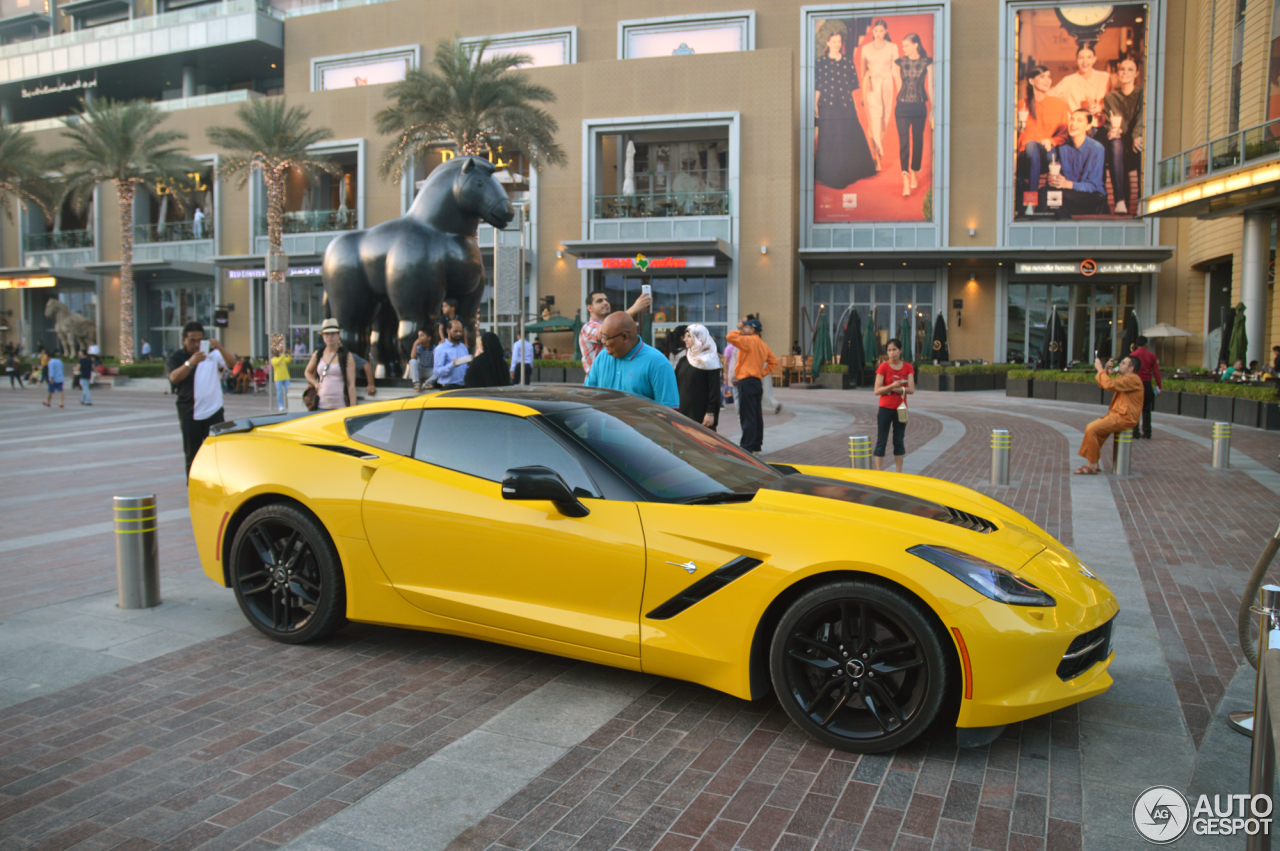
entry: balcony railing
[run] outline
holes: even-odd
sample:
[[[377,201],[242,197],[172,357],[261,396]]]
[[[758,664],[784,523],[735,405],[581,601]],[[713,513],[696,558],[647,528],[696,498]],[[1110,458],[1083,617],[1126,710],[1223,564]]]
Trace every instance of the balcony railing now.
[[[23,242],[25,251],[41,251],[69,249],[92,248],[94,243],[92,230],[74,230],[72,231],[60,231],[35,234],[25,234]]]
[[[340,210],[326,211],[297,211],[285,213],[282,224],[282,231],[286,234],[312,233],[330,231],[355,230],[358,226],[358,217],[355,210]],[[257,223],[257,236],[267,236],[267,222],[265,216],[259,216]]]
[[[253,11],[279,18],[284,16],[264,0],[223,0],[220,2],[186,8],[178,11],[142,17],[117,23],[70,32],[29,41],[20,42],[0,47],[0,58],[25,55],[37,51],[86,43],[189,23]]]
[[[212,239],[214,234],[212,223],[206,218],[197,223],[191,221],[169,222],[161,224],[135,225],[134,230],[134,243],[156,243]]]
[[[1229,170],[1260,161],[1280,156],[1280,119],[1275,119],[1210,141],[1160,161],[1157,172],[1157,191],[1188,181],[1197,180],[1214,173]]]
[[[665,217],[712,216],[730,215],[730,193],[726,191],[706,192],[630,195],[599,195],[594,197],[593,219]]]

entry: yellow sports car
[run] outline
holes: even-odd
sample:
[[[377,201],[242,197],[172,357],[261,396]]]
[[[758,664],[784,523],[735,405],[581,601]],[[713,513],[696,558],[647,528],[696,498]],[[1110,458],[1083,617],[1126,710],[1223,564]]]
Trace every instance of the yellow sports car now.
[[[789,716],[813,737],[834,747],[865,753],[892,749],[911,741],[936,721],[955,726],[962,746],[990,742],[1004,725],[1076,703],[1108,689],[1116,600],[1102,581],[1048,534],[998,501],[947,482],[889,473],[763,463],[709,430],[656,403],[613,391],[567,386],[450,391],[323,413],[256,417],[217,425],[192,466],[189,489],[192,522],[204,571],[232,590],[250,623],[284,643],[318,640],[350,620],[457,634],[703,684],[746,700],[774,690]]]

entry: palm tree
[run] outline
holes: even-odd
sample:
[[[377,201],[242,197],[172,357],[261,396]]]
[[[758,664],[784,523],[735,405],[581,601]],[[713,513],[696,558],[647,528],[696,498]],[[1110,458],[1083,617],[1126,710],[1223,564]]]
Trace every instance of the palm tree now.
[[[273,256],[281,256],[286,177],[294,168],[305,174],[323,171],[338,176],[341,170],[331,162],[317,157],[308,150],[312,145],[333,137],[330,129],[307,127],[310,110],[287,106],[284,97],[247,101],[236,112],[240,127],[209,127],[206,132],[210,142],[228,151],[218,169],[218,177],[237,178],[239,187],[244,186],[254,171],[260,171],[267,193],[267,230],[269,253]],[[288,293],[283,284],[285,271],[272,262],[268,267],[267,298],[267,322],[270,336],[269,355],[284,345],[289,313]],[[270,404],[276,406],[274,381],[268,383]]]
[[[34,202],[43,209],[43,205],[32,187],[40,178],[44,170],[44,158],[37,150],[34,140],[16,127],[0,125],[0,201],[10,222],[14,221],[12,202],[16,200],[25,206],[28,201]]]
[[[184,132],[158,129],[168,116],[151,104],[140,100],[123,103],[99,98],[82,104],[78,122],[64,121],[67,126],[61,133],[72,145],[51,154],[50,165],[61,173],[66,192],[77,209],[83,211],[98,184],[109,181],[115,182],[120,212],[121,255],[120,276],[121,291],[120,358],[122,363],[132,363],[134,350],[133,219],[134,196],[140,187],[172,189],[180,204],[191,172],[198,170],[200,164],[175,143],[187,138]]]
[[[536,104],[555,102],[556,96],[549,88],[531,83],[518,67],[533,60],[526,54],[511,54],[485,58],[488,41],[472,44],[446,39],[437,45],[432,69],[411,69],[404,80],[389,86],[385,96],[394,103],[383,108],[375,117],[378,133],[395,135],[395,141],[384,154],[380,166],[381,176],[399,180],[404,161],[443,141],[452,141],[462,155],[478,155],[501,144],[507,149],[522,151],[536,168],[543,162],[561,166],[567,161],[563,150],[555,140],[559,123]]]

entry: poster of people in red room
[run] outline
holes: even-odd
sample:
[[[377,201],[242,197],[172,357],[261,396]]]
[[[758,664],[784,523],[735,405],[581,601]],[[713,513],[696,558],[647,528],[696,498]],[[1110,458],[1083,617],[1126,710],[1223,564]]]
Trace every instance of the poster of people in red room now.
[[[869,221],[933,221],[935,54],[937,14],[883,14],[861,11],[815,19],[814,117],[815,135],[814,168],[814,223]]]
[[[1044,7],[1017,11],[1015,33],[1018,66],[1014,107],[1016,178],[1015,221],[1070,219],[1133,219],[1138,213],[1138,201],[1142,194],[1145,153],[1145,105],[1148,9],[1146,4]]]

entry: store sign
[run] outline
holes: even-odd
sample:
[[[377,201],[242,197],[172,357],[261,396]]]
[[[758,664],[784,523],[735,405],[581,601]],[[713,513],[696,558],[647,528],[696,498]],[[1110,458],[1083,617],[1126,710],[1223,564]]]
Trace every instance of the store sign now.
[[[577,260],[577,269],[636,269],[643,272],[656,269],[703,268],[714,267],[716,259],[712,256],[647,258],[641,253],[632,258],[594,258]]]
[[[52,287],[56,286],[56,278],[52,277],[36,277],[32,278],[22,278],[6,279],[0,280],[0,289],[23,289]]]
[[[1095,274],[1151,274],[1160,272],[1160,264],[1153,262],[1097,262],[1089,259],[1079,262],[1052,262],[1016,263],[1015,270],[1017,274],[1045,274],[1068,275],[1082,274],[1087,276]]]
[[[226,273],[229,278],[265,278],[269,275],[265,269],[248,269],[246,270],[231,270]],[[289,277],[320,276],[322,272],[322,267],[316,266],[308,267],[289,267],[286,274]]]

